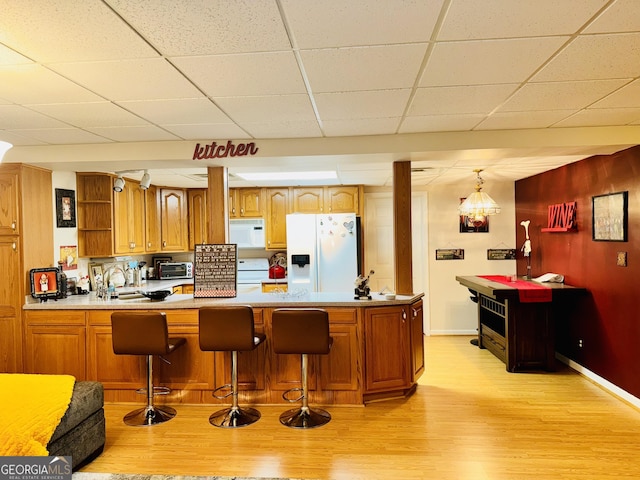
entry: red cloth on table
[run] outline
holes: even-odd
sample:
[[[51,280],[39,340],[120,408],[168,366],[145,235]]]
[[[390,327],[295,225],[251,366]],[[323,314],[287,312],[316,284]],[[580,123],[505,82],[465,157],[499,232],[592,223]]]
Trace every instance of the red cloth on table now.
[[[498,275],[480,275],[479,277],[495,282],[503,284],[517,289],[519,294],[519,300],[524,303],[543,302],[552,302],[552,289],[542,285],[522,280],[511,281],[510,276]]]

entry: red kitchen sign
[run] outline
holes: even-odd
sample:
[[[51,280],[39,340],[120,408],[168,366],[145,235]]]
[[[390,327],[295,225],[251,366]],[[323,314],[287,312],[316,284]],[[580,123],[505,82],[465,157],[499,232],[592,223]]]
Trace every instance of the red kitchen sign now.
[[[224,144],[219,144],[215,141],[210,144],[202,146],[198,143],[196,144],[193,156],[193,160],[197,160],[217,158],[235,157],[240,156],[255,155],[259,149],[253,142],[249,143],[240,143],[234,146],[233,141],[229,140]]]

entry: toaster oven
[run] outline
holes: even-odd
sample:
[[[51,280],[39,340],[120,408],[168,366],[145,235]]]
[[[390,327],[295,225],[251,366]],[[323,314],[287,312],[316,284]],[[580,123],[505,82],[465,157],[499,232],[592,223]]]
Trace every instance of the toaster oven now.
[[[158,279],[168,279],[193,278],[193,262],[167,262],[165,263],[160,263],[159,266]]]

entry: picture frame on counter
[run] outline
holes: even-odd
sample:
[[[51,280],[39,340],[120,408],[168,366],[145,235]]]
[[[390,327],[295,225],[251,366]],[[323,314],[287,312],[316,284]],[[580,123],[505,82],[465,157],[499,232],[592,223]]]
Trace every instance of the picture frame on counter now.
[[[56,223],[58,228],[71,228],[76,227],[76,212],[75,191],[73,190],[55,188],[56,206]]]
[[[592,198],[592,239],[595,241],[615,241],[626,242],[628,233],[628,192],[626,191],[594,196]]]
[[[237,296],[237,244],[195,244],[194,249],[194,298],[228,298]]]
[[[90,286],[92,291],[96,291],[98,283],[102,282],[104,277],[103,265],[98,263],[89,263],[88,267],[89,269],[89,274]]]
[[[48,267],[46,268],[38,268],[30,270],[30,274],[31,296],[42,301],[46,301],[50,298],[58,298],[60,291],[60,272],[58,268],[52,267]]]

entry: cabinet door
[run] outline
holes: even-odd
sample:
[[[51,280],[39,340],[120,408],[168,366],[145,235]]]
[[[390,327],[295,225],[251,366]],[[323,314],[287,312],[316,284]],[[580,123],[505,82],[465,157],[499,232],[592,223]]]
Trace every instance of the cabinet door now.
[[[86,380],[85,358],[86,326],[38,325],[27,325],[25,335],[25,372],[33,374],[65,374],[75,376],[78,381]]]
[[[238,190],[238,200],[240,208],[240,212],[239,216],[244,217],[262,217],[264,212],[263,206],[262,189],[260,188],[242,188]]]
[[[287,188],[275,189],[277,188],[266,189],[266,249],[286,249],[286,216],[289,212],[289,196]]]
[[[161,189],[160,195],[161,201],[161,225],[162,239],[161,250],[169,252],[182,251],[186,251],[188,247],[187,202],[185,191],[182,189]]]
[[[314,214],[323,213],[324,200],[323,187],[308,187],[304,188],[293,188],[293,213],[309,213]]]
[[[0,169],[0,235],[14,235],[19,233],[19,213],[18,180],[18,175],[14,173],[2,173],[2,169]]]
[[[410,354],[409,329],[407,307],[382,307],[366,309],[364,330],[365,342],[365,392],[371,392],[407,388],[410,384],[411,375],[410,370],[411,361]]]
[[[114,218],[114,253],[120,254],[139,253],[143,253],[145,249],[144,239],[145,233],[145,224],[144,191],[140,188],[138,183],[129,180],[125,184],[121,192],[114,193],[113,202],[114,210],[113,214]]]
[[[238,191],[237,189],[229,189],[229,198],[228,209],[230,218],[235,218],[239,217]]]
[[[145,251],[148,253],[154,253],[160,251],[161,237],[161,227],[158,197],[158,190],[156,186],[151,185],[145,192]]]
[[[20,298],[20,283],[22,279],[20,272],[20,265],[18,237],[0,237],[0,270],[3,276],[0,286],[0,373],[16,373],[22,371],[22,348],[21,307],[24,297]]]
[[[196,244],[200,244],[207,243],[207,227],[208,223],[207,208],[207,189],[190,189],[188,192],[188,207],[189,229],[189,250],[194,250]]]
[[[129,229],[129,234],[131,238],[131,244],[130,253],[145,253],[145,247],[145,191],[141,189],[138,183],[134,183],[131,187],[129,194],[129,216],[130,220]]]
[[[356,325],[338,325],[332,324],[330,327],[330,334],[333,339],[333,343],[329,354],[319,356],[320,364],[320,382],[322,390],[352,390],[354,391],[358,389],[358,352],[357,329]]]
[[[359,186],[333,186],[326,188],[324,202],[327,213],[354,213],[359,214]]]
[[[412,382],[416,382],[423,373],[425,368],[425,351],[423,321],[423,301],[421,300],[410,305],[410,322],[411,340],[412,362]]]

